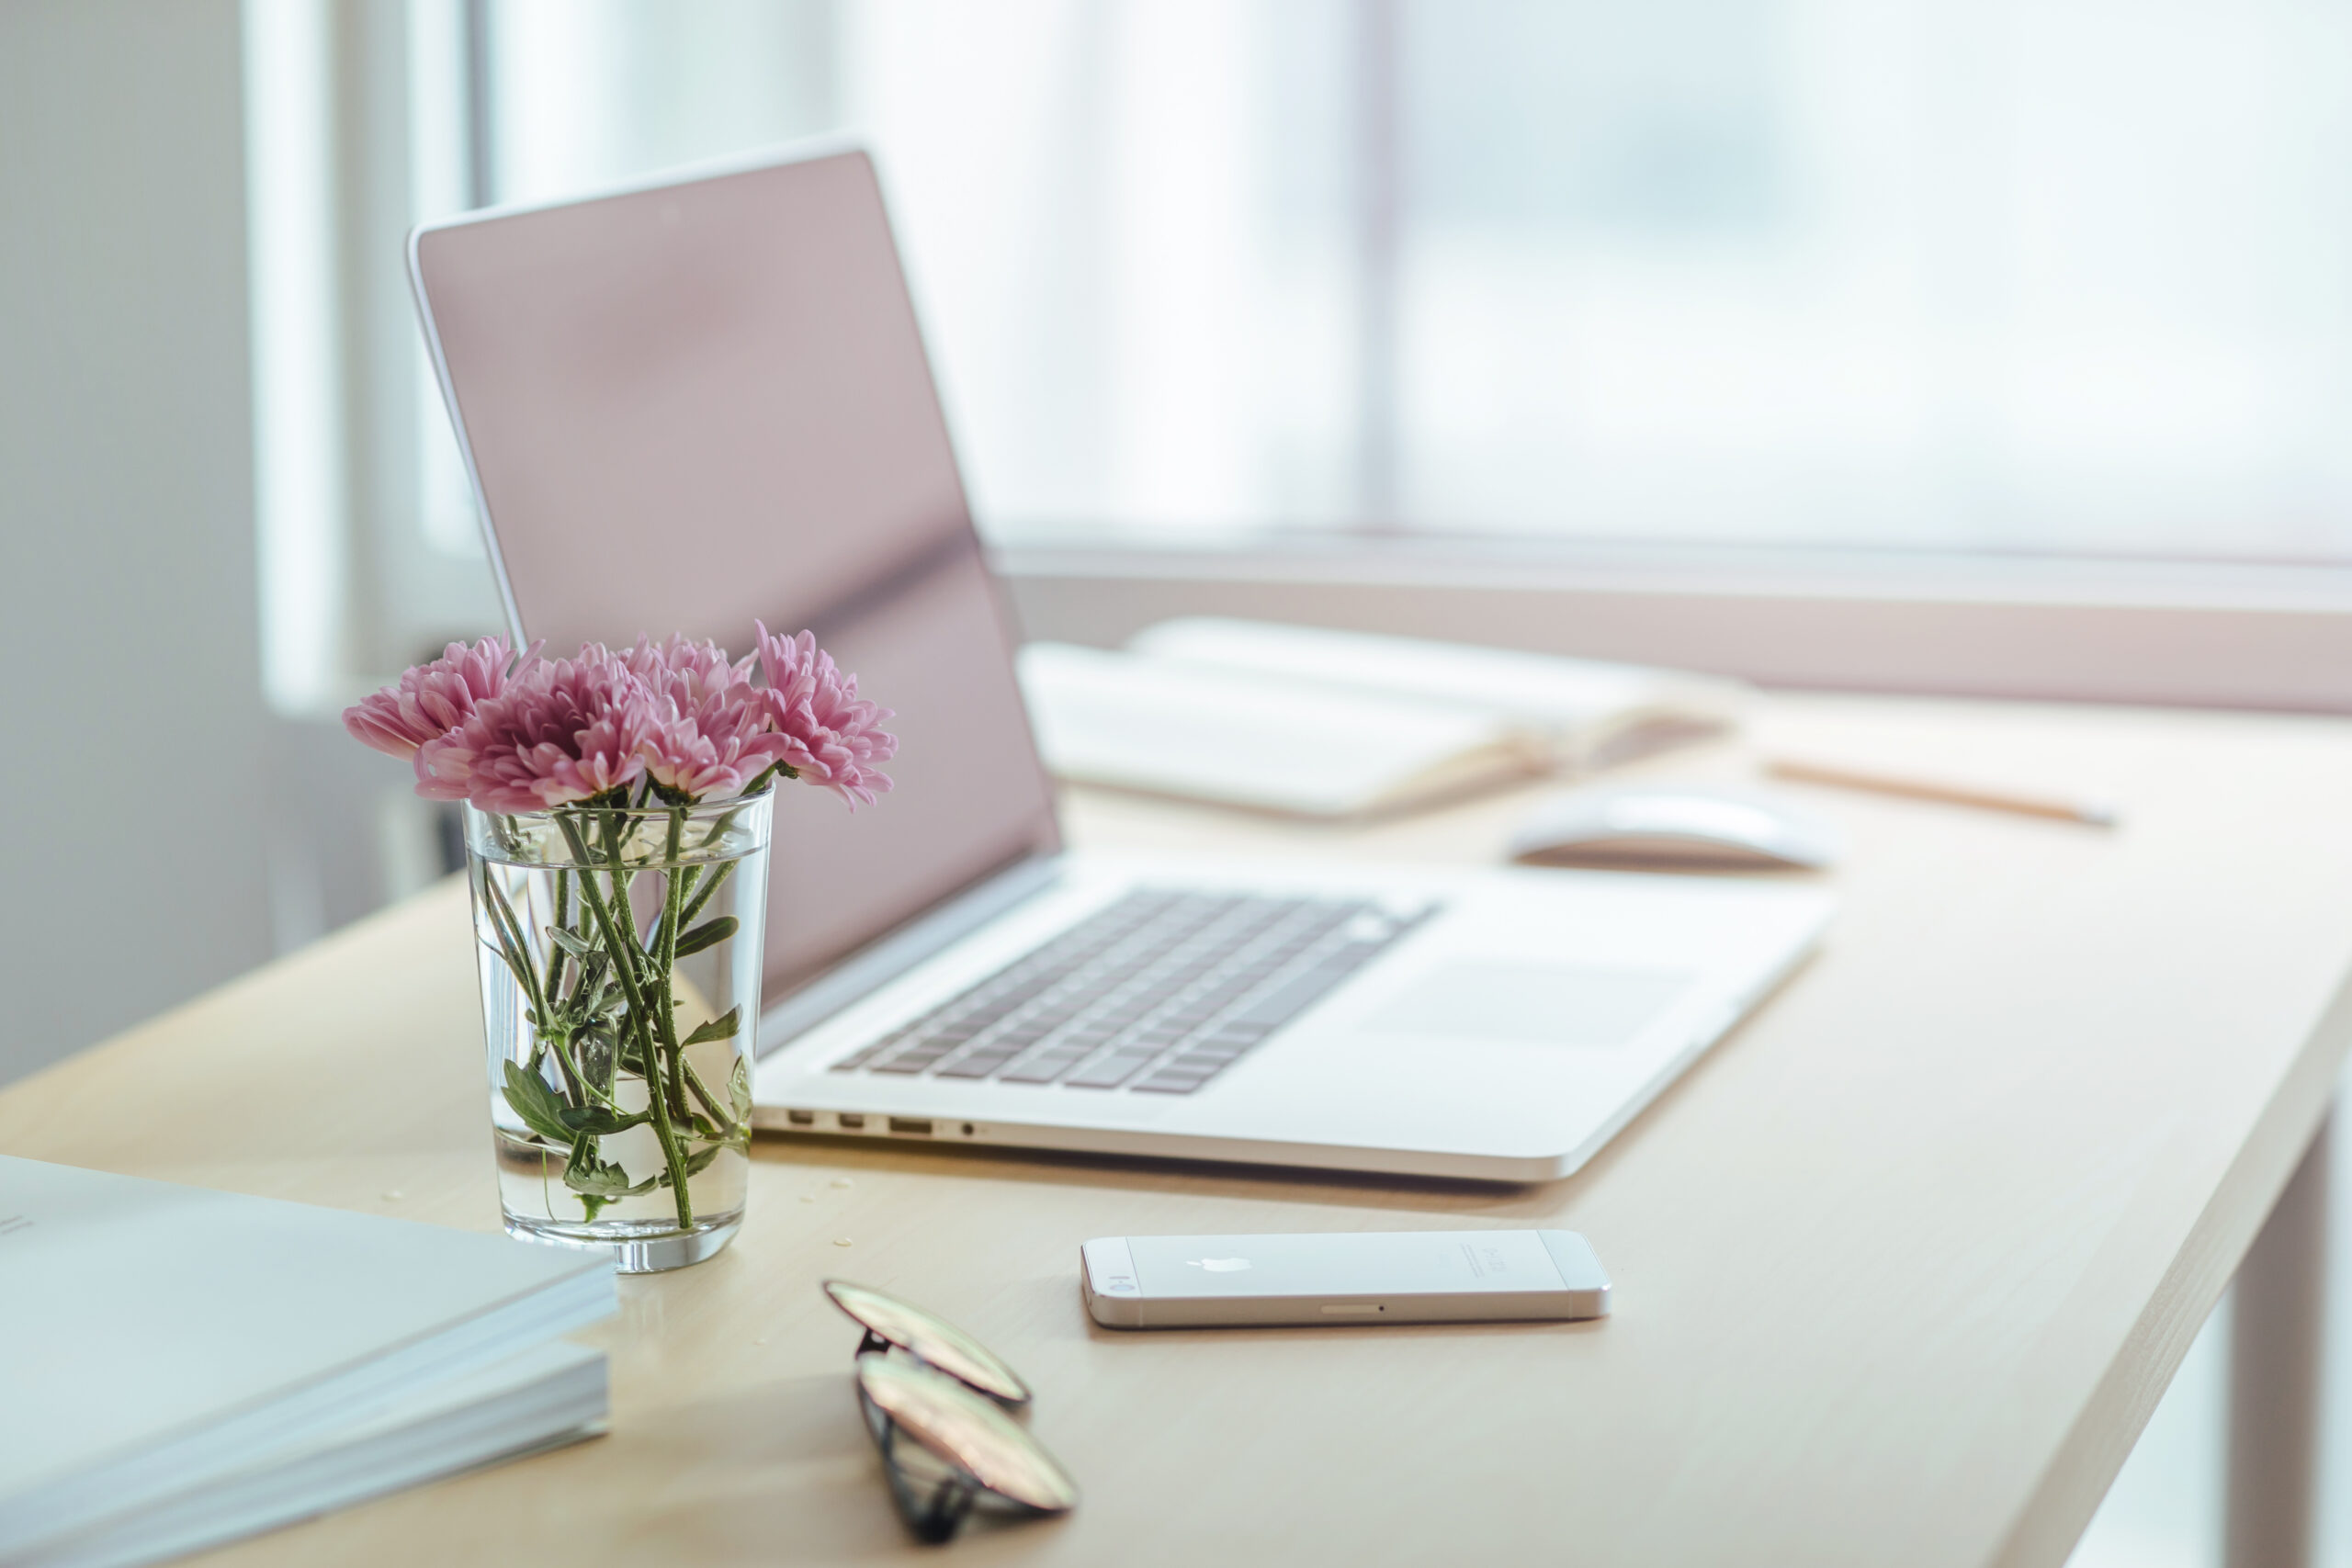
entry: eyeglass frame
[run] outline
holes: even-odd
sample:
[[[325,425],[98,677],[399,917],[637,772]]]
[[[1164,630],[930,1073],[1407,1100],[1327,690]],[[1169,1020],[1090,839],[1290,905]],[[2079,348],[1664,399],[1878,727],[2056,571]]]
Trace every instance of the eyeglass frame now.
[[[865,1423],[883,1462],[886,1482],[904,1524],[924,1544],[942,1544],[955,1537],[984,1493],[1027,1517],[1046,1517],[1069,1510],[1039,1506],[991,1487],[960,1461],[932,1450],[917,1437],[914,1444],[946,1472],[928,1499],[923,1498],[897,1452],[898,1438],[907,1430],[898,1417],[876,1403],[861,1375],[853,1378]],[[851,1281],[820,1280],[832,1303],[862,1328],[864,1334],[853,1358],[854,1368],[869,1356],[902,1356],[910,1363],[968,1391],[1010,1414],[1025,1410],[1031,1400],[1002,1395],[934,1364],[849,1313],[831,1292],[830,1286]],[[944,1323],[925,1309],[899,1303]],[[854,1288],[883,1296],[888,1294],[863,1286]]]

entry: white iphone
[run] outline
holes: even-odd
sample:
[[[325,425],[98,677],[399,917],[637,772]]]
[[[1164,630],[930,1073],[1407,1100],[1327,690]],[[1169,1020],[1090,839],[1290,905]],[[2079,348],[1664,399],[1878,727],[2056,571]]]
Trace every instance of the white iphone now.
[[[1105,1326],[1129,1328],[1216,1325],[1401,1323],[1595,1318],[1608,1314],[1611,1284],[1594,1251],[1580,1235],[1563,1231],[1472,1230],[1294,1235],[1103,1237],[1083,1243],[1080,1284],[1091,1317]]]

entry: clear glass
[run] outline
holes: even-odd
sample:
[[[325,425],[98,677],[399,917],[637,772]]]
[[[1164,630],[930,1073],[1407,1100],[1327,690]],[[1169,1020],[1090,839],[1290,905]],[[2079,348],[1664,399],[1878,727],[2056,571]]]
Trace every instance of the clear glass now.
[[[648,1271],[695,1263],[724,1247],[741,1224],[748,1182],[752,1041],[759,1011],[772,798],[509,815],[465,808],[486,1041],[490,1106],[505,1228],[525,1239],[610,1249],[623,1271]]]

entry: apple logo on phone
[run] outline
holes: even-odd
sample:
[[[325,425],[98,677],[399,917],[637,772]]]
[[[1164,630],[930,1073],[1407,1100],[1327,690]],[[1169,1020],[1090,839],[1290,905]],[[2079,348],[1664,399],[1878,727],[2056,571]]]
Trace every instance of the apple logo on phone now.
[[[1240,1258],[1214,1258],[1196,1260],[1187,1260],[1187,1266],[1201,1268],[1209,1272],[1226,1272],[1246,1270],[1252,1267],[1249,1259]]]

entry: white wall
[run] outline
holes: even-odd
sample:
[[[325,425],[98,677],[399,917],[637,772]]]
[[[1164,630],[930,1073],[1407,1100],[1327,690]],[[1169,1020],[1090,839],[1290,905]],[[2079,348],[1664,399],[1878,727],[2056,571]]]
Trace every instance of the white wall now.
[[[259,793],[268,722],[259,684],[247,353],[239,29],[236,0],[7,0],[0,6],[0,1082],[21,1075],[261,961],[270,947]]]

